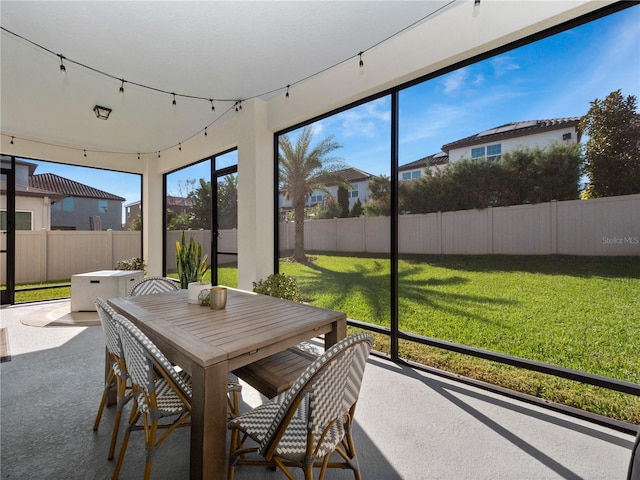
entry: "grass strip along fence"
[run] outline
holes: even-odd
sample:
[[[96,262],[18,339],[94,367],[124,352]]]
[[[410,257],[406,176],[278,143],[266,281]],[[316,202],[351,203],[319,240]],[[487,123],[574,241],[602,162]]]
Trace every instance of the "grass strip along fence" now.
[[[403,256],[399,262],[399,327],[401,331],[625,381],[640,385],[640,257],[512,256]],[[407,341],[401,340],[399,347],[402,358],[541,398],[630,423],[640,424],[640,398],[635,396]],[[305,264],[281,262],[281,271],[297,279],[304,298],[312,304],[346,312],[349,318],[385,327],[390,326],[390,261],[385,257],[311,254],[312,261]],[[376,335],[376,350],[389,353],[389,337]]]

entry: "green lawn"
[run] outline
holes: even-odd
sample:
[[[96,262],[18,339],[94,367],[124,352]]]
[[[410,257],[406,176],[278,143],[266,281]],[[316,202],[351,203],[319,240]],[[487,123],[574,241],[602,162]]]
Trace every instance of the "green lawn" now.
[[[401,330],[628,381],[640,384],[640,279],[640,257],[500,256],[406,256],[399,261],[399,321]],[[383,257],[312,254],[314,261],[308,264],[282,262],[280,271],[297,278],[304,297],[313,304],[346,312],[348,317],[372,323],[388,326],[390,321],[389,260]],[[635,423],[640,423],[640,399],[635,397],[498,364],[408,342],[401,342],[401,353],[403,357],[535,395]],[[388,342],[384,336],[377,336],[376,349],[388,351]]]

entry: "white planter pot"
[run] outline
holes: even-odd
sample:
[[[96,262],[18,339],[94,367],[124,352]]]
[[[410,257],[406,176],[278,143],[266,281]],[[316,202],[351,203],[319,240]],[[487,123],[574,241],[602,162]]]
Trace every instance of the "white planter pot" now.
[[[196,282],[192,282],[188,284],[188,304],[199,304],[198,296],[202,290],[208,290],[212,287],[211,283]]]

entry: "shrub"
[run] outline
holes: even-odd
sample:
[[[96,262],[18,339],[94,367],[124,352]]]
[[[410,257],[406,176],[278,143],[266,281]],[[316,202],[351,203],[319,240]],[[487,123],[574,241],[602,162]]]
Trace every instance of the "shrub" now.
[[[266,279],[253,282],[253,291],[257,293],[299,302],[302,301],[297,282],[293,277],[287,276],[284,274],[271,274]]]
[[[117,261],[115,269],[118,270],[141,270],[146,271],[146,267],[142,258],[137,257],[133,257],[133,258],[121,260]]]

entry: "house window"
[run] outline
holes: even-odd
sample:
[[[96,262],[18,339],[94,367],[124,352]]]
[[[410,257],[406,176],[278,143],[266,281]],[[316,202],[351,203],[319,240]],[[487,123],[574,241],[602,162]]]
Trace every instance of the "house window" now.
[[[495,161],[500,160],[501,156],[501,144],[494,144],[483,147],[485,146],[480,147],[472,148],[471,155],[471,160],[484,160]]]
[[[349,193],[351,198],[357,198],[358,196],[358,184],[354,184],[353,183],[352,188]]]
[[[570,131],[569,133],[564,133],[562,137],[562,140],[565,141],[571,140],[572,135],[571,135]]]
[[[324,196],[324,192],[320,191],[321,190],[318,190],[314,191],[310,198],[310,202],[311,204],[322,203]]]
[[[411,179],[416,179],[421,177],[421,171],[417,170],[419,171],[415,171],[411,172]]]
[[[24,230],[28,231],[32,230],[32,212],[28,211],[15,211],[15,224],[16,230]],[[0,211],[0,231],[7,231],[7,214],[6,210],[2,210],[4,211]]]
[[[53,206],[58,208],[54,208],[54,210],[59,210],[61,209],[66,212],[73,212],[74,206],[74,204],[73,197],[66,197],[66,198],[61,201],[63,202],[57,203]]]
[[[411,172],[403,172],[402,175],[402,180],[410,180],[412,175]]]
[[[472,160],[476,160],[483,159],[485,156],[485,146],[481,147],[472,148],[471,154],[471,158]]]
[[[108,201],[104,200],[99,200],[98,203],[98,212],[101,213],[107,213],[108,209]]]
[[[492,161],[496,161],[500,160],[501,156],[501,144],[496,144],[492,145],[488,145],[486,149],[487,156],[487,160]]]

